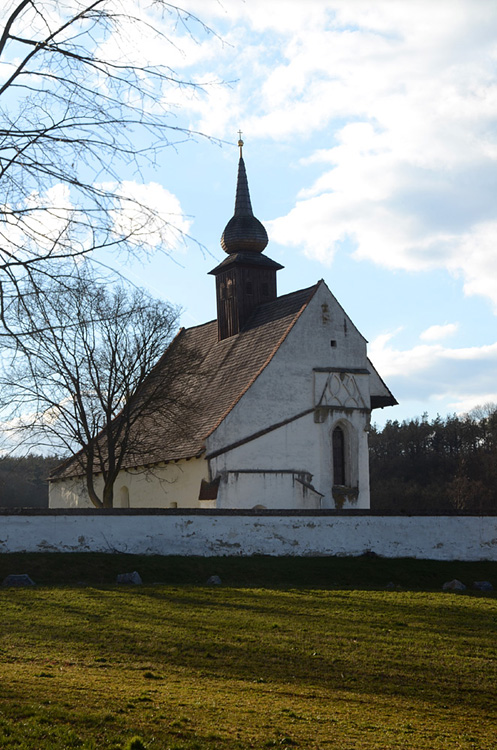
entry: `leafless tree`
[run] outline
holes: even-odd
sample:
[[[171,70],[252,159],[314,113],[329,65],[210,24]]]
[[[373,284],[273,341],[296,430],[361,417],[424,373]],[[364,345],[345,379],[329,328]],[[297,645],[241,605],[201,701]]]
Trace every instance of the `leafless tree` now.
[[[186,371],[193,366],[194,354],[189,358],[183,350],[161,363],[160,371],[154,368],[172,339],[177,323],[177,310],[166,303],[151,299],[141,290],[129,290],[122,285],[100,284],[88,267],[82,267],[77,275],[68,275],[63,282],[38,278],[36,273],[21,282],[17,304],[9,306],[9,316],[18,318],[8,322],[22,333],[17,339],[11,339],[0,382],[3,404],[4,428],[13,432],[16,442],[38,451],[45,445],[53,452],[72,453],[72,474],[84,475],[90,500],[98,508],[110,508],[113,504],[113,489],[116,478],[126,461],[135,467],[144,464],[153,449],[155,426],[166,419],[172,421],[181,409],[181,395],[175,385],[181,372],[184,385]],[[96,473],[104,478],[101,492],[95,481]]]
[[[171,22],[195,36],[211,33],[195,16],[163,0],[154,0],[146,12],[138,0],[3,0],[0,15],[0,321],[5,322],[5,309],[18,291],[19,281],[41,264],[36,275],[60,276],[54,263],[105,248],[136,251],[150,246],[150,227],[154,229],[154,245],[166,247],[172,233],[181,233],[180,217],[166,217],[135,197],[124,187],[123,178],[134,180],[147,160],[154,162],[162,149],[196,135],[177,122],[173,102],[179,89],[199,90],[202,85],[180,78],[167,64],[168,55],[175,50]],[[150,41],[162,45],[164,65],[149,65],[144,55]]]

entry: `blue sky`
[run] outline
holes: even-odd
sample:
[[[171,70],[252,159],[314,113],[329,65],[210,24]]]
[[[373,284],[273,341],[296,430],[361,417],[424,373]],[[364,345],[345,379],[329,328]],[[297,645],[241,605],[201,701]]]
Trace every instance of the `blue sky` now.
[[[183,306],[182,324],[188,326],[215,318],[214,278],[206,274],[224,257],[218,239],[233,211],[238,153],[237,130],[243,130],[244,152],[254,212],[268,230],[270,241],[265,253],[286,267],[278,275],[280,295],[324,279],[369,343],[370,357],[399,401],[399,406],[375,412],[375,421],[467,411],[478,405],[497,401],[497,6],[494,0],[367,1],[357,0],[185,0],[183,5],[217,33],[210,34],[194,24],[194,37],[172,17],[152,20],[170,35],[171,46],[141,37],[127,54],[147,54],[150,61],[170,65],[180,77],[203,84],[203,90],[170,89],[171,122],[219,140],[197,137],[162,151],[156,170],[144,171],[142,186],[129,174],[129,190],[157,205],[206,249],[170,239],[170,258],[154,253],[149,260],[121,267],[130,278],[153,293]],[[119,39],[110,38],[107,51],[124,49]]]

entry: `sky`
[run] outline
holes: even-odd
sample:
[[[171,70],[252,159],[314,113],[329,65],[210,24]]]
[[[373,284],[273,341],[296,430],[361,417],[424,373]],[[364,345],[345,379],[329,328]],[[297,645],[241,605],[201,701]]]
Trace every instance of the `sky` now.
[[[169,253],[119,267],[132,281],[183,308],[182,325],[191,326],[215,318],[214,278],[207,273],[225,257],[218,241],[233,212],[238,160],[238,129],[241,133],[254,214],[265,224],[270,240],[265,253],[285,267],[278,275],[278,294],[285,294],[323,279],[367,340],[371,360],[400,404],[373,413],[379,427],[387,420],[461,413],[497,400],[497,6],[494,0],[364,0],[186,0],[181,4],[212,31],[193,21],[187,27],[173,15],[153,18],[153,24],[168,33],[169,45],[151,35],[126,46],[126,54],[147,54],[150,62],[169,65],[181,79],[201,85],[172,87],[167,94],[172,127],[187,127],[200,134],[162,151],[156,168],[144,171],[141,185],[134,175],[124,175],[131,193],[157,206],[192,239],[182,243],[171,233]],[[112,37],[105,42],[109,55],[123,54],[123,41]]]

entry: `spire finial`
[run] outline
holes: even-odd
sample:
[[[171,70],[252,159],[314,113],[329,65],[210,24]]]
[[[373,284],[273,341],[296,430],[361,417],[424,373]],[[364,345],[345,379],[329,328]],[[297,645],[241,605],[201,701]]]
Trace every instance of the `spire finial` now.
[[[226,226],[221,241],[222,248],[229,254],[240,252],[261,253],[268,243],[267,232],[261,223],[253,214],[245,166],[242,156],[243,141],[240,136],[238,143],[240,150],[234,214]],[[239,136],[243,133],[240,129]]]
[[[240,158],[242,158],[242,150],[244,143],[241,137],[242,136],[242,132],[240,129],[238,132],[239,136],[238,145],[240,149]]]

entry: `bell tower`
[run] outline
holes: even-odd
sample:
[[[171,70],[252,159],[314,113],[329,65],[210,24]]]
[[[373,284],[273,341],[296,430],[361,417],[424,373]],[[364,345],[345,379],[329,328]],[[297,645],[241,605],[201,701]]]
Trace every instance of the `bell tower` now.
[[[234,215],[227,224],[221,238],[221,246],[228,256],[224,261],[209,273],[216,277],[217,316],[218,324],[218,339],[222,340],[240,332],[255,308],[264,303],[272,301],[277,298],[276,283],[276,273],[283,266],[262,254],[268,243],[267,233],[263,225],[254,215],[252,209],[245,166],[242,153],[243,143],[240,137],[238,143],[240,153]]]

